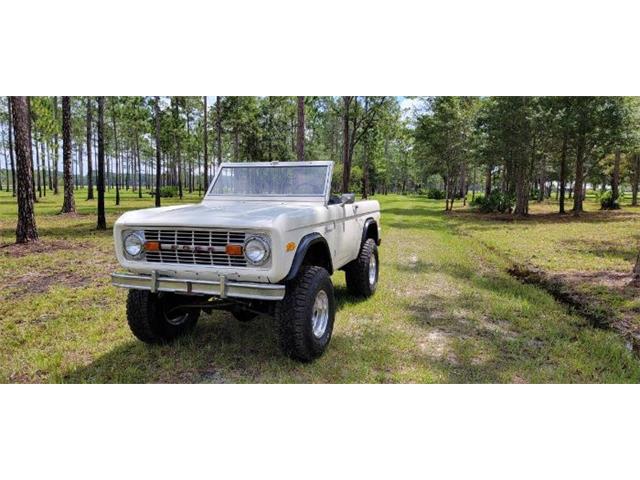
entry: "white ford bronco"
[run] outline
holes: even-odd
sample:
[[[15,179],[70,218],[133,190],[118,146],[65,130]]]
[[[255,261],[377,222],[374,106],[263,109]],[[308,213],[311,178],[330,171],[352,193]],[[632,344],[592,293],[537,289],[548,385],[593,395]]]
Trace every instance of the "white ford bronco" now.
[[[265,163],[222,163],[202,202],[198,204],[147,209],[127,212],[118,219],[114,228],[115,249],[119,263],[128,273],[112,273],[113,285],[130,289],[127,301],[128,322],[134,335],[146,343],[167,342],[193,329],[201,311],[209,312],[214,309],[228,310],[240,321],[250,321],[259,314],[273,315],[280,347],[286,355],[301,361],[310,361],[322,354],[330,341],[335,317],[334,289],[330,277],[337,270],[345,270],[347,288],[352,294],[368,298],[375,292],[379,274],[378,247],[380,243],[380,209],[377,201],[355,201],[354,194],[331,195],[332,162],[269,162]]]

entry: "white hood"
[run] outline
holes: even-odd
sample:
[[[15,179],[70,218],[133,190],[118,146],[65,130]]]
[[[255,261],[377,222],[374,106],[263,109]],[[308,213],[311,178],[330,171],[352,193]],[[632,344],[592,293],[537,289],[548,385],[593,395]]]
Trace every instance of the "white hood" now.
[[[118,224],[134,226],[183,226],[213,228],[249,228],[253,229],[270,228],[280,219],[284,224],[285,229],[295,228],[300,220],[304,220],[305,224],[313,223],[314,211],[318,212],[327,208],[320,204],[268,202],[242,201],[207,201],[202,203],[176,206],[172,206],[131,211],[124,214],[118,219]]]

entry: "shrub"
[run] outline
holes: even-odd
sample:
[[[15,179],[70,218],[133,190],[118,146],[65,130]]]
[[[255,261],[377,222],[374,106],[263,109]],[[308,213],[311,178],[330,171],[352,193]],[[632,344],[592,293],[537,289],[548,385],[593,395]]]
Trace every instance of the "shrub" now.
[[[160,197],[163,198],[169,198],[177,196],[178,192],[177,187],[171,186],[165,186],[160,188]]]
[[[615,210],[620,208],[620,206],[617,197],[615,200],[610,190],[603,193],[597,193],[597,199],[599,200],[602,210]]]
[[[432,188],[427,190],[426,195],[428,199],[431,199],[440,200],[445,198],[445,192],[441,190],[434,188]]]
[[[488,197],[481,195],[476,196],[470,203],[471,206],[478,209],[482,212],[487,213],[493,213],[498,212],[500,213],[511,212],[515,202],[513,196],[499,191],[492,191]]]

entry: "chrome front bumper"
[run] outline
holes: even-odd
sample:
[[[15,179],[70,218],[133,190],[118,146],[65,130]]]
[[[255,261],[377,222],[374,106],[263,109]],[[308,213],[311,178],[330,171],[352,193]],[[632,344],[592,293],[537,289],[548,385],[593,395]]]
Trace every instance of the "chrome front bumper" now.
[[[223,276],[217,281],[187,280],[169,277],[161,277],[155,271],[150,275],[144,275],[124,273],[112,273],[112,285],[119,287],[134,289],[147,290],[153,292],[169,292],[183,294],[192,294],[216,296],[223,298],[230,297],[263,300],[283,300],[285,293],[285,285],[242,282],[230,282]]]

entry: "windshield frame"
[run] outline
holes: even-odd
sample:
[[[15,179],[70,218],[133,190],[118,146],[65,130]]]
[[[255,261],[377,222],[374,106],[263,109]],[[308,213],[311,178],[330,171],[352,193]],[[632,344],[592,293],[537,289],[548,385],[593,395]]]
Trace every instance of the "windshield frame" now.
[[[271,162],[227,162],[221,163],[217,169],[213,180],[209,186],[203,200],[224,200],[273,201],[317,202],[328,203],[331,191],[331,182],[334,162],[330,161],[305,161],[301,162],[295,161],[273,161]],[[298,167],[317,167],[320,166],[327,167],[323,193],[316,195],[279,195],[267,194],[245,195],[215,194],[211,193],[224,168],[246,168],[250,167],[267,168]]]

